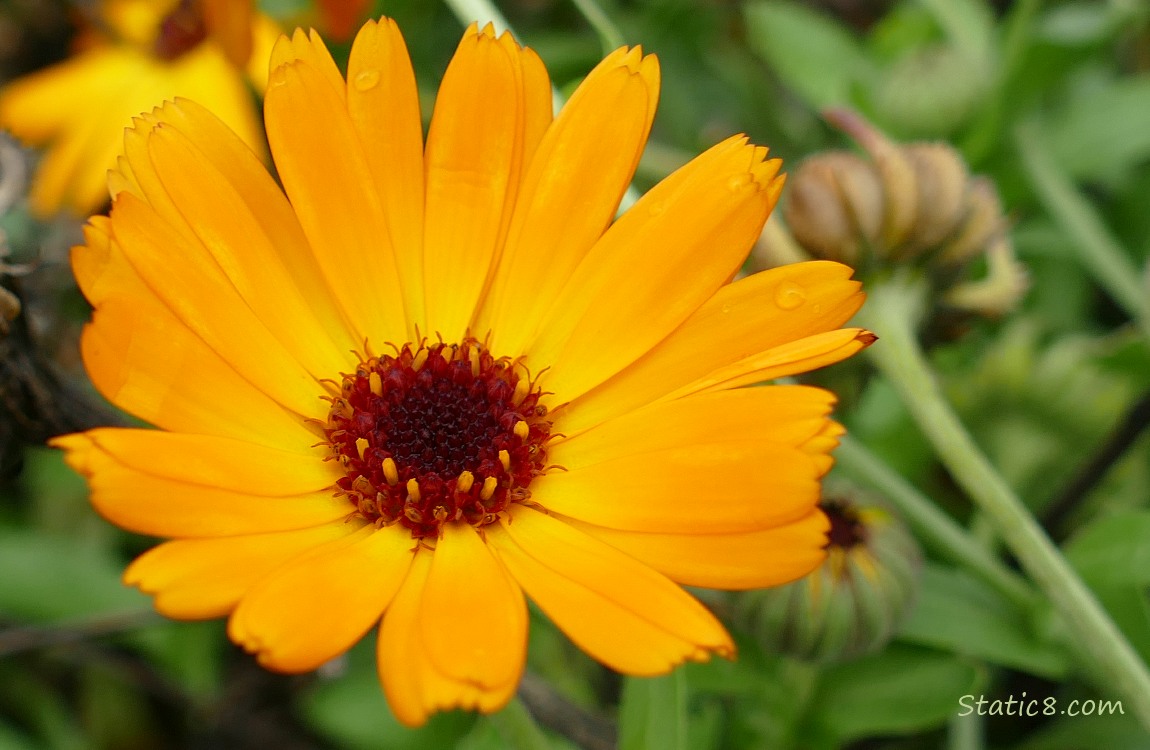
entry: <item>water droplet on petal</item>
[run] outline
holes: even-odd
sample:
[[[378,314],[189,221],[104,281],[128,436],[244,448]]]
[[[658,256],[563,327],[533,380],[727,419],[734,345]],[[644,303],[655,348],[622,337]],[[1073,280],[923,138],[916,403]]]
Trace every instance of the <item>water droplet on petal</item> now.
[[[806,293],[804,289],[794,282],[786,281],[779,285],[775,292],[774,298],[777,305],[784,310],[793,310],[801,306],[806,301]]]
[[[728,188],[731,192],[736,193],[740,191],[748,185],[752,181],[752,177],[748,172],[731,177],[728,181]]]
[[[377,85],[380,79],[380,74],[378,70],[365,70],[356,75],[354,81],[354,86],[358,91],[365,92],[371,89]]]

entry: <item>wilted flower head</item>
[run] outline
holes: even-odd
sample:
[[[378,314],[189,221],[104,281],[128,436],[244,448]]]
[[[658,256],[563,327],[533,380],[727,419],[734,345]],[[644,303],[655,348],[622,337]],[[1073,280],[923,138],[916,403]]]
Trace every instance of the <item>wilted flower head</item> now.
[[[123,132],[133,117],[166,99],[181,95],[206,104],[252,148],[262,152],[264,147],[252,86],[262,93],[271,46],[279,33],[273,21],[255,12],[251,0],[101,0],[93,10],[99,17],[81,32],[74,56],[63,62],[10,83],[0,93],[0,126],[27,144],[47,148],[31,186],[30,208],[42,217],[63,209],[82,216],[99,209],[107,200],[107,174],[123,147]]]
[[[1013,308],[1026,288],[1026,274],[1014,256],[1006,221],[994,184],[985,178],[971,175],[960,154],[948,144],[935,142],[896,144],[851,111],[831,110],[826,117],[854,139],[866,152],[829,151],[807,158],[794,176],[784,211],[788,229],[807,256],[842,261],[868,272],[913,264],[932,276],[943,302],[951,308],[989,315],[1001,315]],[[985,277],[970,279],[974,261],[985,260]],[[771,242],[783,240],[777,230],[764,236],[767,256],[772,252]]]

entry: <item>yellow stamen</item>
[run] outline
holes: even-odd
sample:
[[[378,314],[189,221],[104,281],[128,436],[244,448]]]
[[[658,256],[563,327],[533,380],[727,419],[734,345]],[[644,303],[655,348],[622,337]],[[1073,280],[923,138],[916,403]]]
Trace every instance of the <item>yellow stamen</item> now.
[[[480,359],[479,352],[476,348],[472,347],[467,350],[473,377],[478,377],[480,373]]]
[[[367,477],[360,475],[353,480],[352,485],[353,490],[362,493],[366,498],[376,494],[376,490]]]
[[[357,438],[355,442],[356,447],[360,460],[364,459],[365,452],[370,445],[367,439],[363,438]]]
[[[421,499],[420,490],[418,482],[414,477],[407,482],[406,486],[409,500],[418,503]]]
[[[500,450],[498,454],[499,459],[505,471],[510,471],[511,462],[509,452],[506,450]]]
[[[480,499],[485,501],[491,499],[497,486],[497,478],[488,476],[490,477],[485,477],[482,489],[480,493]]]
[[[382,396],[383,394],[382,380],[380,375],[377,371],[372,371],[369,376],[369,385],[372,393],[377,396]]]
[[[528,438],[530,430],[528,423],[526,421],[520,420],[515,425],[513,429],[514,434],[522,440],[526,440]]]
[[[426,349],[420,349],[416,354],[412,362],[411,367],[413,371],[417,372],[421,370],[425,364],[429,355],[428,350]]]
[[[474,481],[474,477],[473,473],[465,469],[459,476],[457,482],[457,490],[460,492],[465,493],[469,491],[473,485]]]
[[[390,486],[394,486],[398,483],[399,477],[397,467],[394,461],[391,457],[386,457],[382,463],[382,468],[385,478]]]
[[[520,405],[528,394],[530,385],[525,377],[521,377],[516,381],[514,392],[511,399],[513,404],[517,406]]]

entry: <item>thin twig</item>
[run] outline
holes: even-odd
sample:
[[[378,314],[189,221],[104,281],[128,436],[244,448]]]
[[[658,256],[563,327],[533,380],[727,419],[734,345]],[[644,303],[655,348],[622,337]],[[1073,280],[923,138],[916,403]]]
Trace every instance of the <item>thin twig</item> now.
[[[0,657],[24,652],[80,642],[139,629],[163,621],[153,610],[134,610],[131,611],[99,616],[71,622],[48,625],[18,626],[0,630]]]
[[[523,677],[519,689],[519,697],[539,723],[565,737],[585,750],[615,750],[617,730],[613,722],[591,713],[573,704],[558,693],[543,679],[527,672]]]
[[[1103,445],[1079,470],[1073,479],[1054,500],[1048,504],[1043,514],[1043,525],[1052,535],[1063,526],[1069,516],[1104,477],[1114,465],[1150,426],[1150,390],[1133,405]]]

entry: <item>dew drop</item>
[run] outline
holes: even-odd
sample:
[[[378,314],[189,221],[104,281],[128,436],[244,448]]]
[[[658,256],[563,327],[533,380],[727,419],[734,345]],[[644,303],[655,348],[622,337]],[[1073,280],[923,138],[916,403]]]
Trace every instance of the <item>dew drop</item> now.
[[[806,293],[804,289],[796,283],[787,281],[779,285],[775,292],[774,298],[777,305],[784,310],[792,310],[797,308],[805,302],[806,298]]]
[[[356,75],[354,81],[354,85],[357,90],[363,92],[368,91],[377,85],[380,79],[380,74],[378,70],[365,70]]]
[[[730,178],[727,184],[730,191],[734,193],[738,193],[743,189],[751,182],[752,178],[749,173],[744,173]]]

